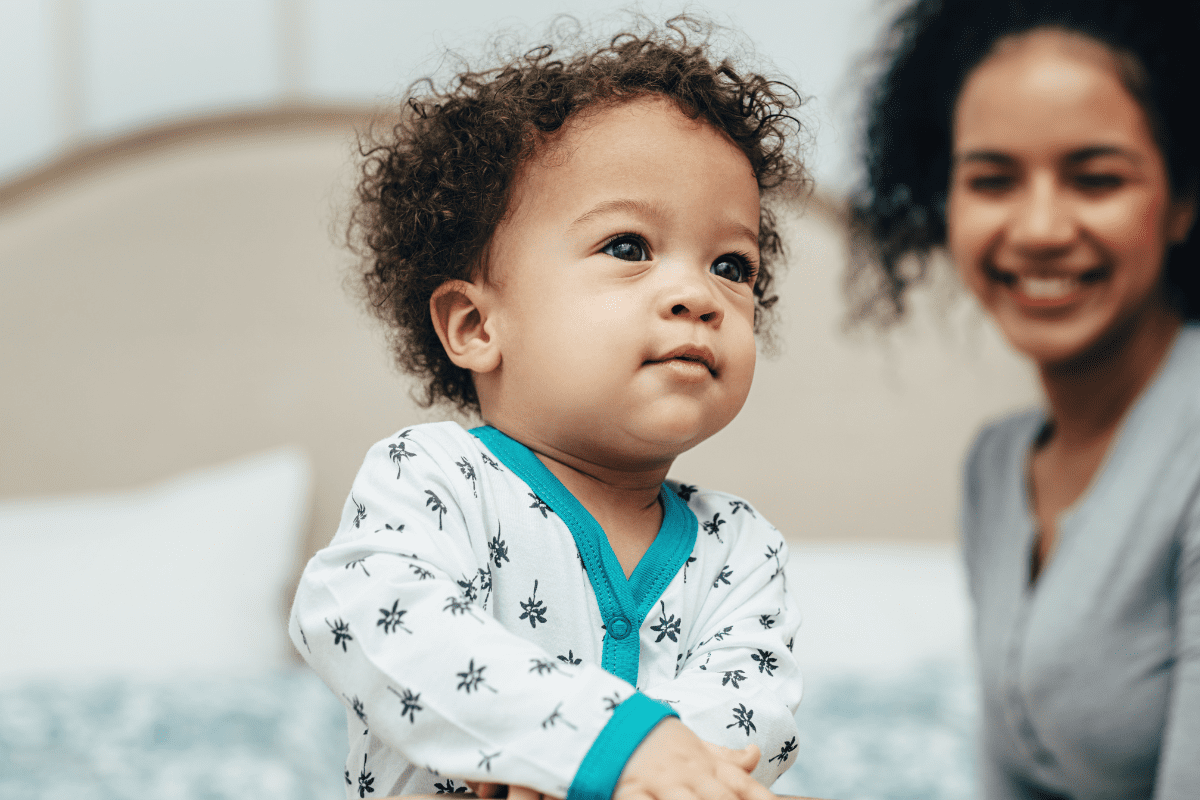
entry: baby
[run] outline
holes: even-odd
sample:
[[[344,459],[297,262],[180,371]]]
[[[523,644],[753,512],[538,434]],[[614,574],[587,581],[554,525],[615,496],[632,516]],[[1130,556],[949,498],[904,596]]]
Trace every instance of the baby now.
[[[365,292],[370,306],[389,326],[398,362],[423,380],[428,398],[479,413],[485,424],[469,431],[450,421],[412,426],[372,447],[355,481],[337,535],[305,568],[289,629],[297,649],[348,707],[350,750],[345,777],[349,796],[464,792],[466,780],[484,796],[504,785],[571,800],[642,797],[770,800],[767,787],[791,764],[802,681],[790,649],[799,616],[784,584],[784,539],[747,502],[731,496],[665,480],[674,458],[728,425],[748,397],[755,363],[755,333],[772,301],[769,262],[781,249],[771,216],[759,195],[803,180],[793,141],[795,96],[787,87],[709,60],[705,45],[687,41],[687,20],[646,36],[622,34],[603,47],[566,59],[544,46],[498,69],[460,75],[447,91],[408,95],[404,117],[385,141],[368,148],[353,226],[366,257]]]

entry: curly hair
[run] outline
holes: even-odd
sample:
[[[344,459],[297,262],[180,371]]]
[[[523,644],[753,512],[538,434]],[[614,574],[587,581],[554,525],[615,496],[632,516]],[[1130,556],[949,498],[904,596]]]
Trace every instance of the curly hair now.
[[[951,169],[952,123],[957,97],[969,73],[991,53],[999,39],[1050,26],[1079,33],[1104,44],[1121,57],[1122,80],[1144,110],[1166,164],[1172,193],[1177,198],[1195,196],[1200,178],[1196,144],[1200,139],[1200,107],[1193,96],[1200,77],[1200,4],[1175,0],[917,0],[899,15],[889,28],[879,59],[884,67],[867,94],[863,150],[866,178],[850,199],[851,263],[846,278],[851,323],[873,322],[884,328],[904,317],[906,291],[925,277],[931,252],[946,243],[945,208]],[[1200,236],[1193,232],[1187,241],[1169,250],[1163,276],[1169,298],[1185,318],[1200,317]]]
[[[444,401],[466,412],[480,408],[470,372],[451,363],[433,327],[428,304],[435,289],[447,280],[486,278],[486,252],[495,231],[506,212],[519,166],[532,155],[540,137],[559,130],[572,115],[599,104],[623,102],[654,93],[669,98],[690,118],[701,119],[726,135],[747,156],[761,193],[799,188],[808,181],[798,154],[798,121],[792,112],[802,101],[791,86],[756,74],[741,75],[727,59],[714,64],[707,52],[712,27],[689,17],[677,17],[644,35],[626,32],[589,51],[561,55],[555,45],[543,45],[490,70],[461,72],[439,90],[429,78],[414,84],[404,96],[402,119],[381,136],[369,137],[360,142],[361,174],[348,232],[349,243],[362,259],[360,291],[372,312],[385,324],[397,366],[425,381],[424,406]],[[756,333],[764,330],[766,315],[774,303],[772,262],[783,253],[773,213],[765,204],[760,213],[760,270],[754,285]]]

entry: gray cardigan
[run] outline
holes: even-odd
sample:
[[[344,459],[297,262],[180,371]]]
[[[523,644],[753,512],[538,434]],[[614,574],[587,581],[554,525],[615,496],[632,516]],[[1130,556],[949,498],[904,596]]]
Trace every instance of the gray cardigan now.
[[[1200,327],[1184,326],[1159,373],[1128,413],[1104,462],[1085,494],[1060,518],[1056,550],[1033,586],[1029,584],[1029,563],[1036,525],[1028,503],[1027,466],[1031,446],[1046,419],[1043,411],[1024,412],[986,428],[974,443],[966,466],[963,509],[964,552],[975,611],[975,639],[983,701],[980,772],[986,800],[1065,797],[1081,800],[1108,798],[1200,799]]]

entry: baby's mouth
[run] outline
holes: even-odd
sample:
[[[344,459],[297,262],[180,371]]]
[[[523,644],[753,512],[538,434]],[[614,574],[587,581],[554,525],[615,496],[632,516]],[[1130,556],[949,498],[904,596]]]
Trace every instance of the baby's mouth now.
[[[707,369],[711,376],[716,377],[717,373],[712,355],[702,348],[687,347],[689,348],[680,348],[667,354],[662,358],[653,360],[648,363],[666,363],[674,361],[700,365]]]

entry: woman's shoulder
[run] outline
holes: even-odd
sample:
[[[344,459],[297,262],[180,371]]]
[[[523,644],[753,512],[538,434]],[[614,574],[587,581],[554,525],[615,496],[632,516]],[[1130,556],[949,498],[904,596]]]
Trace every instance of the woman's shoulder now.
[[[1026,453],[1046,421],[1046,412],[1040,408],[1030,408],[1013,413],[985,424],[976,436],[968,452],[967,463],[968,470],[1008,464],[1017,452]]]

